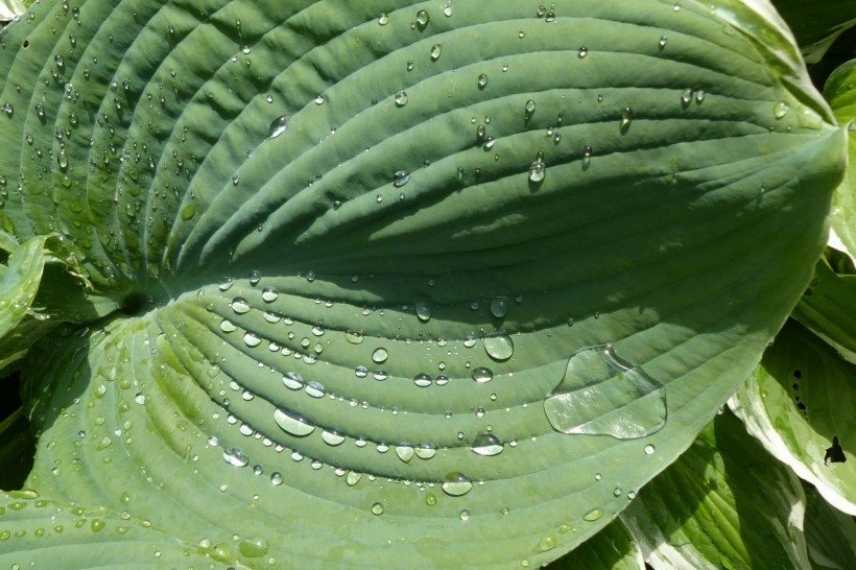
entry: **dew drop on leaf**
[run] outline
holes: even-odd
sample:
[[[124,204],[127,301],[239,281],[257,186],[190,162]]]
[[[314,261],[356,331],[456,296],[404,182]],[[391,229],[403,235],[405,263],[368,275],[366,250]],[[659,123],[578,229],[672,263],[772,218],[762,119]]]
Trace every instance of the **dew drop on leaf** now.
[[[502,442],[495,435],[488,433],[482,433],[476,437],[471,448],[473,452],[479,455],[489,457],[499,455],[504,449]]]
[[[278,426],[285,432],[297,437],[306,437],[315,431],[315,427],[302,418],[289,412],[279,409],[274,412],[274,419]]]
[[[441,487],[444,492],[449,496],[458,497],[466,495],[472,490],[473,486],[472,482],[465,476],[461,473],[457,472],[453,472],[447,476]]]
[[[514,345],[511,336],[503,335],[488,337],[483,340],[483,344],[486,352],[493,360],[500,362],[507,361],[513,356],[514,350]]]

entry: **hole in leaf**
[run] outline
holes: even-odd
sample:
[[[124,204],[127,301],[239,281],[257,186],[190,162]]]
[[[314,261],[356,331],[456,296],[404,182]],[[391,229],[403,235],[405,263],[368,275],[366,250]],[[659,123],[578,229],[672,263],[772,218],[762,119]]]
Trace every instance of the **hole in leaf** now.
[[[826,451],[824,459],[824,464],[827,465],[830,463],[843,463],[847,461],[843,449],[840,445],[838,437],[834,435],[832,445]]]

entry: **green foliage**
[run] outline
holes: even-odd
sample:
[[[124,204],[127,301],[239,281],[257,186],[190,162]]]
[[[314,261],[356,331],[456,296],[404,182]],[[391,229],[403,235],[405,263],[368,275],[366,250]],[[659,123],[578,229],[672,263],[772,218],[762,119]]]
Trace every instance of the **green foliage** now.
[[[824,246],[832,196],[844,176],[849,136],[811,81],[790,30],[766,0],[559,0],[549,3],[462,0],[42,1],[0,33],[0,249],[8,253],[0,281],[0,375],[20,374],[24,407],[0,428],[0,458],[23,455],[36,434],[35,464],[22,461],[6,485],[26,487],[0,496],[0,566],[83,568],[539,568],[639,569],[666,560],[658,537],[685,537],[684,558],[737,568],[805,568],[809,562],[802,529],[803,487],[728,415],[712,419],[750,374],[804,292]],[[821,300],[838,296],[831,264],[794,315],[827,337],[788,325],[735,405],[751,432],[825,495],[853,484],[845,468],[836,477],[800,471],[800,449],[785,455],[767,441],[792,414],[783,397],[779,409],[751,400],[760,382],[776,387],[779,358],[820,358],[817,393],[842,386],[832,337],[847,328]],[[751,485],[770,486],[768,501],[753,508]],[[777,348],[804,333],[815,343],[807,356],[802,337],[780,355]],[[699,527],[727,538],[701,545]],[[667,498],[674,481],[688,482],[684,493]],[[697,528],[699,505],[714,513]],[[622,521],[617,517],[654,477]]]

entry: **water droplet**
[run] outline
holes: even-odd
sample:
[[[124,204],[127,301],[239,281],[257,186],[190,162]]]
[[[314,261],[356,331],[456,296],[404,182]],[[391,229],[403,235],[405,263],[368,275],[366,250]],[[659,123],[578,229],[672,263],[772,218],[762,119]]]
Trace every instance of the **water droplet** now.
[[[655,453],[656,449],[654,445],[653,444],[649,444],[645,446],[644,451],[645,455],[651,455]]]
[[[376,516],[381,516],[384,512],[384,508],[382,504],[378,502],[372,505],[371,510],[372,514]]]
[[[585,59],[588,55],[589,51],[587,47],[580,47],[578,51],[578,58],[581,59]]]
[[[440,58],[442,50],[441,44],[436,44],[432,46],[430,53],[430,57],[432,61],[436,61]]]
[[[246,332],[243,337],[243,340],[246,346],[250,348],[254,348],[260,345],[262,341],[255,333],[250,332]]]
[[[385,13],[381,13],[378,19],[378,23],[380,26],[384,26],[388,24],[389,22],[389,18],[387,14]]]
[[[304,384],[303,377],[299,374],[292,372],[287,372],[282,379],[283,384],[290,390],[299,390],[303,388]]]
[[[425,445],[415,448],[415,453],[417,457],[423,460],[429,460],[436,456],[437,450],[429,446],[423,446]]]
[[[412,459],[415,453],[414,447],[408,446],[397,446],[395,449],[396,454],[400,460],[408,464]]]
[[[460,520],[464,522],[466,522],[470,520],[471,514],[469,510],[465,509],[459,513]]]
[[[536,104],[534,100],[531,99],[526,102],[524,110],[527,117],[527,118],[532,116],[535,112],[536,108]]]
[[[452,0],[446,0],[443,11],[444,16],[449,17],[453,16],[453,9]]]
[[[463,496],[467,494],[472,490],[473,486],[472,482],[464,475],[458,472],[454,472],[449,474],[446,478],[441,487],[442,489],[447,495],[455,497]]]
[[[486,88],[488,84],[488,76],[483,73],[479,75],[477,83],[479,89],[482,90]]]
[[[335,432],[325,430],[322,433],[322,440],[329,445],[335,447],[341,445],[345,441],[345,437]]]
[[[400,170],[394,173],[393,182],[394,187],[399,188],[403,187],[409,183],[410,179],[410,175],[408,171],[404,170]]]
[[[472,379],[476,382],[480,384],[488,383],[492,381],[494,377],[493,373],[490,369],[483,367],[479,367],[474,369],[472,375]]]
[[[409,99],[405,90],[400,90],[394,97],[394,102],[397,107],[403,107],[407,105]]]
[[[529,168],[529,181],[534,184],[540,184],[545,180],[546,172],[546,165],[540,153],[539,153],[535,161],[532,162]]]
[[[306,437],[315,431],[315,427],[302,418],[289,412],[277,408],[274,413],[274,419],[280,428],[284,431],[296,437]]]
[[[504,449],[502,442],[495,435],[488,433],[480,433],[475,439],[471,448],[474,453],[483,456],[495,456],[501,453]]]
[[[426,388],[431,386],[433,382],[431,376],[425,373],[419,373],[414,378],[414,384],[419,387]]]
[[[632,123],[633,119],[633,111],[630,107],[626,107],[622,113],[620,124],[620,129],[623,134],[628,131]]]
[[[588,522],[594,522],[600,519],[603,514],[601,510],[597,509],[593,509],[584,515],[583,519]]]
[[[248,558],[258,558],[267,554],[269,547],[267,541],[261,538],[249,539],[240,541],[238,548],[241,554]]]
[[[658,43],[659,49],[661,50],[665,49],[668,43],[668,39],[664,34],[660,39]]]
[[[509,360],[513,356],[514,350],[514,345],[511,336],[503,335],[488,337],[483,340],[484,347],[486,352],[493,360],[501,362]]]
[[[422,302],[418,302],[415,307],[417,318],[422,322],[426,322],[430,321],[431,317],[431,310],[430,306],[426,303]]]
[[[779,102],[774,105],[774,115],[777,120],[781,120],[789,113],[790,109],[787,103],[783,102]]]
[[[288,117],[285,115],[283,115],[275,119],[274,119],[270,126],[269,131],[269,139],[276,139],[287,131],[288,127]]]
[[[271,303],[277,300],[279,295],[276,290],[269,288],[265,288],[262,293],[262,300],[267,303]]]
[[[243,297],[237,297],[231,302],[230,306],[235,313],[240,315],[248,313],[251,309],[250,305]]]
[[[223,450],[223,458],[226,463],[235,467],[242,468],[247,466],[249,462],[248,458],[240,449],[234,448]]]
[[[491,302],[490,309],[491,313],[495,318],[500,319],[504,318],[507,315],[509,307],[509,301],[507,297],[496,297]],[[535,180],[532,180],[530,170],[530,181],[539,182]],[[541,178],[540,180],[543,180],[543,172]]]
[[[280,472],[275,472],[271,474],[271,484],[274,486],[281,486],[283,483],[283,477]]]
[[[681,103],[682,107],[687,108],[691,104],[693,97],[694,91],[691,89],[686,89],[681,96]]]
[[[539,543],[538,547],[540,551],[545,552],[549,551],[556,548],[557,544],[556,539],[552,536],[547,536],[542,539]]]
[[[548,399],[543,402],[547,418],[556,431],[569,434],[609,435],[618,439],[637,439],[651,435],[663,428],[667,419],[666,389],[639,367],[633,365],[618,357],[611,345],[582,349],[570,357],[563,379]]]
[[[375,349],[372,355],[372,361],[377,364],[382,364],[387,361],[389,355],[387,350],[382,347],[378,347],[380,348]]]
[[[316,381],[312,381],[305,385],[305,393],[311,397],[318,399],[323,398],[326,393],[324,386],[320,383]]]
[[[426,9],[420,9],[416,15],[416,24],[420,30],[424,30],[430,22],[430,15]]]

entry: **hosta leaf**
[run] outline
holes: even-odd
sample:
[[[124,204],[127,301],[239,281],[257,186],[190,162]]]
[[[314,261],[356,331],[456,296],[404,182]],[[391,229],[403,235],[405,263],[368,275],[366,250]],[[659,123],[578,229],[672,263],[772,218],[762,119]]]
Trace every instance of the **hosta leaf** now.
[[[11,359],[23,349],[19,346],[28,342],[24,338],[31,336],[21,331],[20,325],[32,314],[31,307],[37,295],[44,271],[47,258],[47,253],[45,249],[46,237],[34,237],[13,250],[10,254],[6,265],[0,265],[0,370],[11,363]]]
[[[842,33],[856,25],[856,0],[824,0],[820,1],[790,0],[773,0],[776,7],[793,30],[806,58],[809,63],[816,63],[820,61],[830,47]]]
[[[846,135],[811,85],[796,47],[767,3],[631,0],[560,0],[545,7],[514,1],[187,1],[43,2],[2,34],[0,141],[20,152],[0,154],[0,169],[10,190],[2,212],[17,236],[62,234],[99,296],[123,302],[121,315],[51,334],[28,358],[26,372],[29,413],[41,436],[30,485],[54,500],[99,506],[148,520],[185,543],[229,544],[228,559],[253,567],[531,568],[555,560],[605,527],[628,503],[627,497],[679,456],[752,368],[807,284],[823,243],[830,196],[842,176]],[[235,547],[235,537],[269,544],[264,556]]]
[[[102,570],[156,570],[194,568],[226,570],[227,564],[221,558],[222,550],[213,546],[184,544],[153,526],[150,521],[136,519],[125,513],[118,515],[107,512],[102,508],[88,508],[73,504],[63,504],[41,498],[37,492],[28,490],[0,493],[0,545],[13,541],[23,547],[17,553],[0,546],[0,562],[6,568],[16,569],[31,568],[61,568],[65,570],[97,569]]]
[[[793,313],[793,317],[838,350],[841,355],[852,362],[856,363],[856,272],[847,256],[829,247],[827,253],[817,264],[813,281]]]
[[[619,520],[615,520],[593,537],[584,543],[572,552],[548,566],[549,570],[571,570],[583,568],[587,570],[645,570],[645,564],[640,548],[623,523]]]
[[[676,568],[747,570],[764,570],[804,569],[809,567],[803,530],[805,498],[800,481],[789,470],[767,454],[732,414],[726,412],[709,425],[686,453],[645,488],[622,516],[646,552],[646,560],[657,570],[670,570]]]
[[[731,402],[732,407],[745,423],[750,433],[759,439],[770,452],[793,469],[799,476],[815,486],[824,498],[837,508],[852,515],[856,514],[856,419],[852,414],[856,401],[853,379],[856,367],[841,357],[836,350],[795,321],[790,321],[776,339],[775,344],[766,352],[762,365],[751,380],[737,394]]]
[[[848,570],[856,559],[856,521],[851,517],[833,508],[812,488],[808,487],[806,491],[807,501],[805,528],[808,551],[814,570]]]
[[[25,10],[24,3],[20,0],[0,0],[0,22],[8,22],[23,14]]]
[[[837,117],[844,124],[848,124],[851,132],[856,128],[856,85],[856,60],[852,60],[835,70],[828,80],[824,88],[824,94],[830,102]],[[856,255],[856,167],[852,166],[848,168],[844,182],[835,194],[832,221],[832,226],[837,235],[852,256]],[[856,159],[856,137],[851,137],[849,148],[851,166]]]

